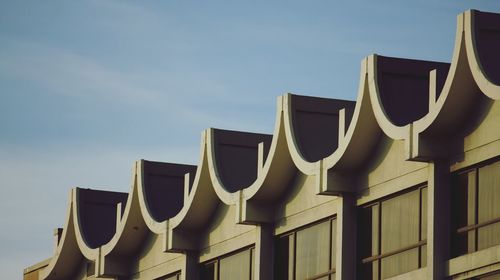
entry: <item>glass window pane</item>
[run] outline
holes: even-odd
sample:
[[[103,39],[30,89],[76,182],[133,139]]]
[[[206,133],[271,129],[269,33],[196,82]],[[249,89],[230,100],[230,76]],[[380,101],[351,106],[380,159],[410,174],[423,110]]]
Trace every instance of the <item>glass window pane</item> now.
[[[381,233],[381,245],[382,254],[389,252],[411,245],[416,244],[419,240],[419,191],[416,190],[382,202]]]
[[[175,275],[166,276],[155,279],[156,280],[178,280],[179,278],[179,274],[173,274]]]
[[[203,280],[214,280],[215,278],[215,264],[217,264],[213,262],[213,263],[206,264],[202,264],[200,270],[200,279]]]
[[[310,227],[297,232],[296,235],[296,279],[303,279],[329,271],[329,267],[330,261],[329,257],[330,239],[330,222],[328,221]]]
[[[427,238],[427,187],[421,189],[421,203],[422,207],[421,212],[421,240],[426,240]],[[427,256],[427,246],[424,244],[421,248],[420,261],[421,259],[421,267],[425,267],[426,266]]]
[[[421,245],[421,267],[425,267],[427,262],[427,245],[423,245],[422,247]]]
[[[383,279],[391,277],[400,274],[408,272],[413,270],[418,269],[418,248],[413,248],[415,249],[410,250],[394,255],[387,257],[382,259],[381,278]]]
[[[485,166],[479,169],[478,209],[478,223],[485,222],[500,217],[500,197],[500,162],[497,162],[490,165]],[[500,244],[500,223],[498,223],[478,229],[478,249],[482,249]]]
[[[255,272],[256,274],[255,267],[255,248],[251,248],[250,250],[251,256],[251,263],[250,270],[251,276],[251,280],[255,279]]]
[[[421,189],[421,203],[422,207],[421,212],[421,240],[426,240],[427,238],[427,187]]]
[[[378,255],[378,249],[372,244],[377,243],[374,237],[379,236],[373,233],[378,231],[374,230],[375,225],[373,219],[374,216],[378,216],[378,207],[371,206],[369,207],[365,207],[359,208],[358,213],[357,245],[358,265],[357,273],[358,279],[372,279],[373,268],[372,263],[363,264],[362,260],[373,255]]]
[[[487,276],[479,277],[478,280],[500,280],[500,273],[498,274],[496,274]]]
[[[451,249],[451,257],[459,256],[467,253],[468,247],[468,234],[458,234],[457,229],[468,225],[468,191],[469,173],[463,173],[461,174],[456,174],[452,177],[451,200],[450,225],[452,230]]]
[[[250,256],[251,258],[250,250],[247,250],[228,256],[219,260],[219,279],[222,280],[246,279],[250,279],[250,269],[251,261]]]
[[[371,228],[372,243],[371,250],[372,253],[371,256],[379,255],[380,253],[380,204],[377,204],[372,207],[371,218],[372,219]]]
[[[280,237],[276,240],[275,245],[274,275],[274,279],[291,279],[291,275],[293,275],[293,235],[289,235]]]
[[[420,223],[419,219],[420,213],[420,191],[416,190],[399,196],[382,202],[381,233],[381,254],[388,253],[415,244],[419,242],[419,227]],[[383,259],[381,271],[382,278],[388,277],[406,272],[418,268],[419,260],[418,248],[416,248]]]
[[[500,223],[494,223],[496,224],[489,225],[478,229],[478,250],[479,250],[491,247],[500,244]]]
[[[331,227],[331,268],[334,269],[336,268],[336,234],[337,226],[336,219],[335,219],[331,221],[332,226]]]

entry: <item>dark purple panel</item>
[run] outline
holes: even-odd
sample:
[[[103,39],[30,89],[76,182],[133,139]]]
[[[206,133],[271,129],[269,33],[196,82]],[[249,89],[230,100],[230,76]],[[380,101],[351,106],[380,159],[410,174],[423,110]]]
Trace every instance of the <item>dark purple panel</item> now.
[[[160,162],[144,161],[144,190],[149,211],[152,217],[157,221],[163,221],[176,215],[182,209],[184,198],[184,175],[189,172],[193,178],[195,176],[196,166],[165,163]]]
[[[117,204],[122,202],[122,212],[125,207],[128,195],[127,193],[112,192],[87,189],[79,189],[79,209],[80,223],[83,235],[88,246],[92,248],[96,248],[110,241],[116,230],[117,208]]]
[[[475,36],[477,51],[480,59],[480,63],[484,70],[487,77],[496,85],[500,85],[500,14],[482,12],[474,11],[474,25],[476,37]]]
[[[355,102],[351,101],[292,95],[292,120],[294,128],[294,134],[301,152],[307,161],[314,162],[326,157],[334,152],[338,146],[339,110],[346,108],[346,118],[348,124],[352,116],[354,110]]]
[[[429,74],[431,70],[437,69],[437,94],[441,93],[449,67],[449,63],[422,61],[378,56],[377,61],[377,78],[382,105],[392,123],[398,126],[403,126],[419,119],[426,115],[429,109]]]
[[[227,191],[231,192],[235,192],[251,185],[255,180],[257,176],[258,144],[263,141],[266,155],[268,151],[272,140],[272,135],[259,134],[233,131],[214,129],[215,153],[219,175]]]

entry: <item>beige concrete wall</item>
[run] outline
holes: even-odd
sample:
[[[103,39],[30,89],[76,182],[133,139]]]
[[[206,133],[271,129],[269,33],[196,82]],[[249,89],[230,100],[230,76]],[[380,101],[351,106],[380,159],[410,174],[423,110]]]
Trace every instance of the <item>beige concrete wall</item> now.
[[[384,183],[388,181],[396,179],[426,167],[429,164],[421,162],[407,161],[405,157],[405,142],[402,140],[394,140],[384,137],[384,138],[379,145],[377,153],[374,155],[372,160],[364,170],[360,170],[361,177],[367,175],[367,181],[360,187],[364,188],[368,187],[371,188]]]
[[[211,222],[207,227],[205,231],[201,232],[199,237],[201,241],[200,256],[200,263],[238,249],[255,243],[255,235],[256,227],[252,225],[248,225],[236,224],[235,211],[235,206],[233,205],[229,206],[221,203],[212,217]]]
[[[357,204],[360,205],[406,189],[426,182],[428,177],[427,167],[427,163],[407,161],[405,158],[405,144],[403,140],[392,140],[385,137],[379,145],[379,150],[375,155],[376,159],[374,159],[370,162],[358,173],[362,179],[357,194],[358,199]]]
[[[292,183],[288,186],[288,190],[284,197],[277,203],[275,210],[275,233],[280,234],[319,220],[336,214],[336,197],[332,196],[326,196],[316,195],[315,190],[316,177],[298,173]]]
[[[179,253],[167,253],[162,251],[163,245],[162,235],[150,234],[147,240],[145,240],[143,247],[137,258],[135,265],[132,269],[131,274],[131,279],[144,279],[143,277],[150,279],[152,279],[178,271],[182,270],[183,266],[183,262],[185,258],[183,254]]]
[[[499,127],[500,121],[500,102],[492,102],[492,103],[485,107],[485,112],[476,112],[477,116],[472,116],[475,118],[469,121],[474,125],[463,134],[465,134],[463,138],[459,138],[454,141],[454,145],[460,148],[458,153],[452,155],[451,162],[452,164],[450,168],[451,171],[461,169],[499,155],[500,155],[500,131]]]

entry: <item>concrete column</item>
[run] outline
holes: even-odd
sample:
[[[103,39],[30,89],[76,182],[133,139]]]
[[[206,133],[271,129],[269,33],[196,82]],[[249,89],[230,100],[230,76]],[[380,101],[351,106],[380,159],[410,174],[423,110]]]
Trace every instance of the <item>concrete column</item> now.
[[[349,280],[356,279],[356,226],[357,222],[356,215],[356,202],[355,195],[351,193],[345,193],[336,201],[339,201],[338,206],[336,228],[336,280]]]
[[[183,270],[181,274],[180,280],[198,280],[199,278],[199,269],[198,256],[198,252],[192,252],[190,251],[185,253],[185,265]]]
[[[255,275],[254,279],[265,280],[272,280],[274,275],[273,267],[274,251],[274,242],[273,227],[268,224],[261,224],[257,226],[257,231],[255,249],[255,267],[253,271]]]
[[[444,279],[445,275],[445,263],[449,258],[449,246],[450,238],[449,234],[450,206],[450,183],[449,166],[446,161],[437,161],[429,164],[429,170],[427,204],[428,205],[427,220],[427,279]]]

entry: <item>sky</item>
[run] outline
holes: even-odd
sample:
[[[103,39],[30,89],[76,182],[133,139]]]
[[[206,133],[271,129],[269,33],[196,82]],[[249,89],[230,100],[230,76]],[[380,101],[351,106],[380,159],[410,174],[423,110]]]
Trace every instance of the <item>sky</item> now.
[[[5,279],[21,279],[23,268],[51,256],[53,249],[53,229],[64,225],[69,190],[74,186],[128,192],[131,185],[131,169],[135,160],[144,159],[168,162],[194,164],[198,162],[201,131],[209,127],[265,133],[273,132],[277,96],[287,93],[356,100],[361,59],[370,54],[450,62],[453,50],[457,15],[470,8],[500,13],[500,2],[495,0],[404,1],[331,1],[322,0],[302,1],[128,1],[106,0],[70,1],[0,1],[0,270]]]

